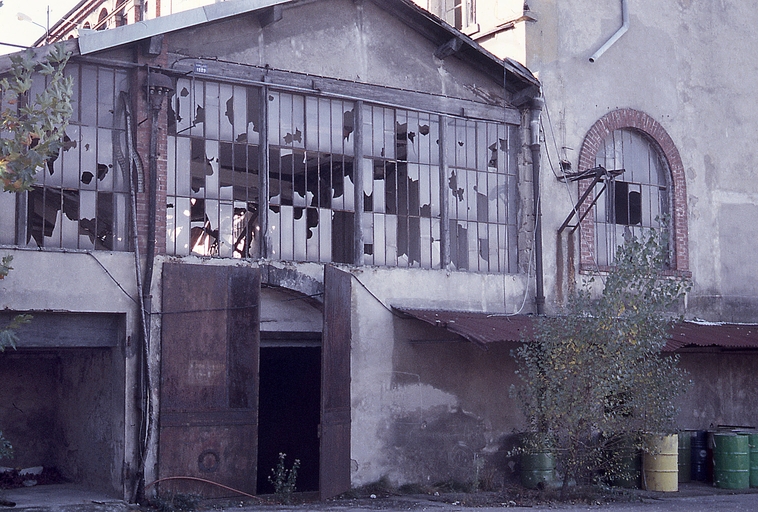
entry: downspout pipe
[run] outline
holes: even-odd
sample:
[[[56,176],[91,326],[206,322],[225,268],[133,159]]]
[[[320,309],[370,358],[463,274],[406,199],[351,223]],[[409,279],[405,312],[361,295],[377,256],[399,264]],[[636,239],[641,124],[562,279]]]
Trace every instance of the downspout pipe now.
[[[629,23],[628,0],[621,0],[622,18],[622,25],[589,59],[589,62],[593,63],[609,48],[628,30]]]
[[[530,118],[530,146],[532,159],[534,214],[535,219],[534,236],[535,280],[535,299],[536,311],[537,315],[543,315],[545,302],[544,287],[543,258],[542,235],[541,203],[540,180],[541,147],[540,140],[540,118],[544,103],[544,98],[536,97],[531,101]]]

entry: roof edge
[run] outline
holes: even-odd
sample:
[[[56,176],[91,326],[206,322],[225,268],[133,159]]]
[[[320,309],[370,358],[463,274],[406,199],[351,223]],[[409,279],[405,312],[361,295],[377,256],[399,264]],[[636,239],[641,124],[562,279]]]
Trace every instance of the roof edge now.
[[[295,0],[232,0],[227,2],[216,3],[193,9],[132,24],[100,31],[90,30],[80,30],[79,37],[79,47],[81,55],[86,55],[124,45],[155,36],[255,11],[282,4],[290,3]]]

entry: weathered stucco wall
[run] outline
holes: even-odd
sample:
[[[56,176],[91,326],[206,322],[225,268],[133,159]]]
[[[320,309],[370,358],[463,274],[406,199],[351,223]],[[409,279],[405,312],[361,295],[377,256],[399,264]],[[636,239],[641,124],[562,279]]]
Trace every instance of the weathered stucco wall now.
[[[507,471],[502,455],[507,436],[519,427],[522,419],[516,403],[509,398],[509,387],[515,380],[515,363],[510,356],[510,344],[497,345],[486,351],[444,330],[402,317],[387,308],[391,306],[487,311],[495,313],[512,312],[520,308],[526,284],[526,277],[396,269],[363,268],[353,272],[353,332],[351,368],[353,485],[361,485],[386,476],[396,483],[453,481],[474,481],[477,463],[480,470],[495,478],[495,469]]]
[[[249,16],[184,31],[171,36],[171,49],[180,54],[206,56],[208,47],[214,47],[212,58],[251,65],[352,81],[481,101],[481,97],[473,93],[473,85],[495,97],[502,97],[502,83],[488,78],[472,69],[470,65],[455,57],[440,60],[434,57],[436,46],[396,17],[379,8],[371,2],[354,2],[346,0],[328,0],[297,5],[291,10],[285,6],[281,20],[262,28],[255,17]],[[240,45],[239,33],[245,33],[248,44]]]
[[[693,381],[693,388],[681,399],[678,426],[684,429],[705,429],[721,425],[730,425],[758,427],[758,355],[753,352],[720,352],[704,350],[697,352],[681,353],[680,366],[688,370]]]
[[[689,267],[695,284],[688,301],[688,315],[714,320],[758,322],[757,263],[750,245],[758,236],[758,227],[754,221],[758,187],[751,175],[757,159],[752,145],[757,133],[752,117],[758,105],[752,86],[757,74],[753,53],[741,50],[752,37],[758,14],[751,5],[735,1],[713,2],[629,0],[630,30],[592,64],[588,59],[621,25],[621,2],[561,2],[554,0],[528,2],[539,21],[527,24],[527,65],[542,81],[549,117],[543,116],[545,139],[543,158],[549,153],[554,167],[564,157],[577,169],[579,149],[589,128],[606,113],[623,107],[643,111],[661,124],[672,138],[683,160],[687,186]],[[552,201],[543,201],[546,269],[556,261],[554,235],[577,197],[576,185],[568,187],[553,178],[546,160],[542,193]],[[546,291],[555,298],[554,272],[546,272]]]
[[[133,253],[48,252],[6,249],[1,253],[13,255],[12,270],[0,283],[0,308],[12,311],[39,313],[37,328],[52,313],[121,313],[125,321],[119,324],[117,339],[106,341],[114,348],[62,348],[46,344],[46,348],[24,349],[3,354],[2,380],[20,385],[4,387],[2,402],[11,408],[3,415],[4,427],[9,424],[8,438],[17,445],[19,459],[8,461],[12,466],[46,464],[58,468],[65,477],[119,497],[131,496],[131,472],[137,468],[138,425],[140,415],[137,409],[137,373],[138,327],[134,262]],[[79,346],[72,332],[66,336],[73,347]],[[14,403],[23,405],[21,412],[11,407]],[[13,439],[13,429],[18,429],[20,437]]]

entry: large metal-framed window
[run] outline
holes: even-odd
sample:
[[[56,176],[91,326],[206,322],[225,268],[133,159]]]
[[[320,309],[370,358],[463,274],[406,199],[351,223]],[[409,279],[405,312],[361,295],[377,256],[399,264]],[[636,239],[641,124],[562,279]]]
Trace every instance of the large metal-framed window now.
[[[356,101],[288,91],[222,83],[198,78],[182,78],[177,81],[177,92],[169,116],[167,247],[169,254],[251,258],[262,257],[292,261],[335,262],[438,269],[448,265],[455,269],[482,272],[517,272],[517,178],[518,126],[490,121],[477,121]],[[450,261],[443,261],[442,239],[451,240]],[[265,175],[259,173],[262,162],[269,162]],[[258,219],[267,218],[265,227]]]
[[[172,254],[245,258],[258,256],[259,223],[258,218],[260,200],[259,187],[260,89],[202,80],[179,79],[169,115],[167,201],[167,253]]]
[[[114,153],[114,144],[125,147],[125,119],[118,115],[116,107],[120,92],[129,90],[126,70],[111,67],[70,62],[66,67],[65,74],[73,77],[72,116],[64,136],[64,148],[37,173],[37,183],[31,191],[21,194],[0,194],[0,244],[45,248],[125,251],[130,249],[129,208],[129,184],[126,171],[116,164]],[[34,97],[45,87],[45,76],[36,75],[29,96]],[[8,106],[6,97],[2,109]]]
[[[446,145],[450,167],[445,188],[448,198],[451,263],[456,269],[486,272],[515,272],[517,268],[517,229],[516,222],[518,211],[517,163],[515,158],[518,150],[518,132],[515,126],[486,122],[452,118],[446,131],[449,135]]]
[[[365,105],[363,116],[363,180],[364,196],[363,215],[364,263],[371,265],[434,268],[441,267],[440,227],[439,116],[377,106]]]
[[[269,174],[269,223],[270,257],[287,260],[353,263],[354,217],[354,103],[347,101],[271,91],[268,96]]]

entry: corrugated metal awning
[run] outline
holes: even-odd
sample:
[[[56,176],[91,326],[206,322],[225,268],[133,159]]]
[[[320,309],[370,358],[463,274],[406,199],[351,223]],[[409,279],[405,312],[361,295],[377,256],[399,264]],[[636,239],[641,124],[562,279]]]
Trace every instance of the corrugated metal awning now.
[[[743,324],[689,321],[685,321],[675,325],[672,330],[671,337],[664,351],[675,351],[685,347],[715,347],[731,349],[758,349],[758,325],[752,324]]]
[[[507,315],[499,313],[401,308],[395,307],[397,311],[437,327],[441,327],[485,348],[490,343],[508,341],[521,341],[530,339],[533,333],[533,324],[536,317],[529,315]],[[665,352],[673,352],[683,348],[698,347],[711,347],[729,349],[758,349],[758,325],[702,322],[696,321],[685,321],[676,324],[671,332],[671,337],[664,349]]]
[[[484,347],[491,343],[507,341],[519,341],[530,338],[532,334],[533,317],[526,315],[507,315],[500,313],[491,313],[481,312],[395,308],[397,311],[437,327],[441,327],[461,336],[470,341]]]

